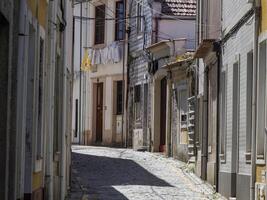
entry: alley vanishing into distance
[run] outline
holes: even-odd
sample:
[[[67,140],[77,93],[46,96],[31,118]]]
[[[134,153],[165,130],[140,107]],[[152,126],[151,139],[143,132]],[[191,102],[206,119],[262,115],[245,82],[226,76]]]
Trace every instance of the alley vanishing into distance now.
[[[0,200],[178,200],[225,199],[232,200],[267,200],[267,0],[0,0],[0,187]]]
[[[125,149],[101,147],[79,146],[73,146],[72,157],[72,188],[69,196],[69,200],[107,200],[124,200],[128,199],[141,200],[159,200],[164,199],[171,200],[186,199],[190,200],[213,199],[223,199],[215,193],[211,187],[198,178],[193,173],[189,173],[184,163],[173,159],[164,157],[159,154],[154,154],[147,152],[140,152],[129,149]]]

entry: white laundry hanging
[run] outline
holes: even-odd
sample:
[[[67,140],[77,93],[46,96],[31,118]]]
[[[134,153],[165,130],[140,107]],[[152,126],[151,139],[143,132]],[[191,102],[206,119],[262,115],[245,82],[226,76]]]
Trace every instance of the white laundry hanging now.
[[[108,64],[108,53],[109,49],[110,48],[106,47],[100,50],[101,58],[101,63],[104,64]]]
[[[102,49],[94,49],[90,51],[89,56],[91,59],[91,61],[92,65],[103,64],[107,64],[111,63],[111,64],[120,62],[121,60],[121,46],[119,43],[115,42],[112,43],[106,47]]]

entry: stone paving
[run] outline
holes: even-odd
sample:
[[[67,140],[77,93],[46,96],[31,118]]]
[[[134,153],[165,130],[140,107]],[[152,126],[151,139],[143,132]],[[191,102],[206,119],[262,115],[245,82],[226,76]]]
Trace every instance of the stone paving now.
[[[225,199],[215,193],[211,186],[202,181],[192,173],[186,171],[186,164],[171,158],[167,158],[159,154],[155,154],[147,152],[137,152],[130,149],[124,149],[100,147],[77,146],[73,146],[72,151],[72,181],[70,193],[67,199],[72,200],[160,200],[173,200],[186,199],[191,200],[214,199]]]

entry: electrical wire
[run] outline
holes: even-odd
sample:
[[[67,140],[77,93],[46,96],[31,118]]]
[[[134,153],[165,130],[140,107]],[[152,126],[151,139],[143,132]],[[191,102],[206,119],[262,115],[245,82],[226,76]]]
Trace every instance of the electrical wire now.
[[[188,20],[186,19],[182,19],[178,16],[176,17],[169,15],[167,15],[150,7],[146,5],[143,4],[145,3],[140,3],[144,1],[142,0],[132,0],[134,1],[142,6],[147,8],[151,10],[152,11],[153,11],[157,13],[161,15],[159,16],[165,16],[166,18],[173,19],[173,20],[180,21],[184,23],[188,23],[184,20]],[[215,27],[219,26],[218,25],[208,24],[210,25],[204,24],[196,24],[199,26]],[[190,16],[188,17],[192,17],[194,16]]]

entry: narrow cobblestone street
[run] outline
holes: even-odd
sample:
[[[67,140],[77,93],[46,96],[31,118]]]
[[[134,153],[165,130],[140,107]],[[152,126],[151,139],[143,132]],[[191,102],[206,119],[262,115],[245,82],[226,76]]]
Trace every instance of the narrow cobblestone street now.
[[[153,200],[162,199],[170,200],[175,199],[198,199],[222,199],[213,190],[210,186],[206,184],[198,178],[192,173],[186,172],[184,163],[168,158],[163,157],[162,155],[145,152],[138,152],[128,149],[122,149],[99,147],[74,146],[72,156],[72,185],[69,197],[70,200],[86,199],[116,200],[130,199],[135,200],[149,199]]]

